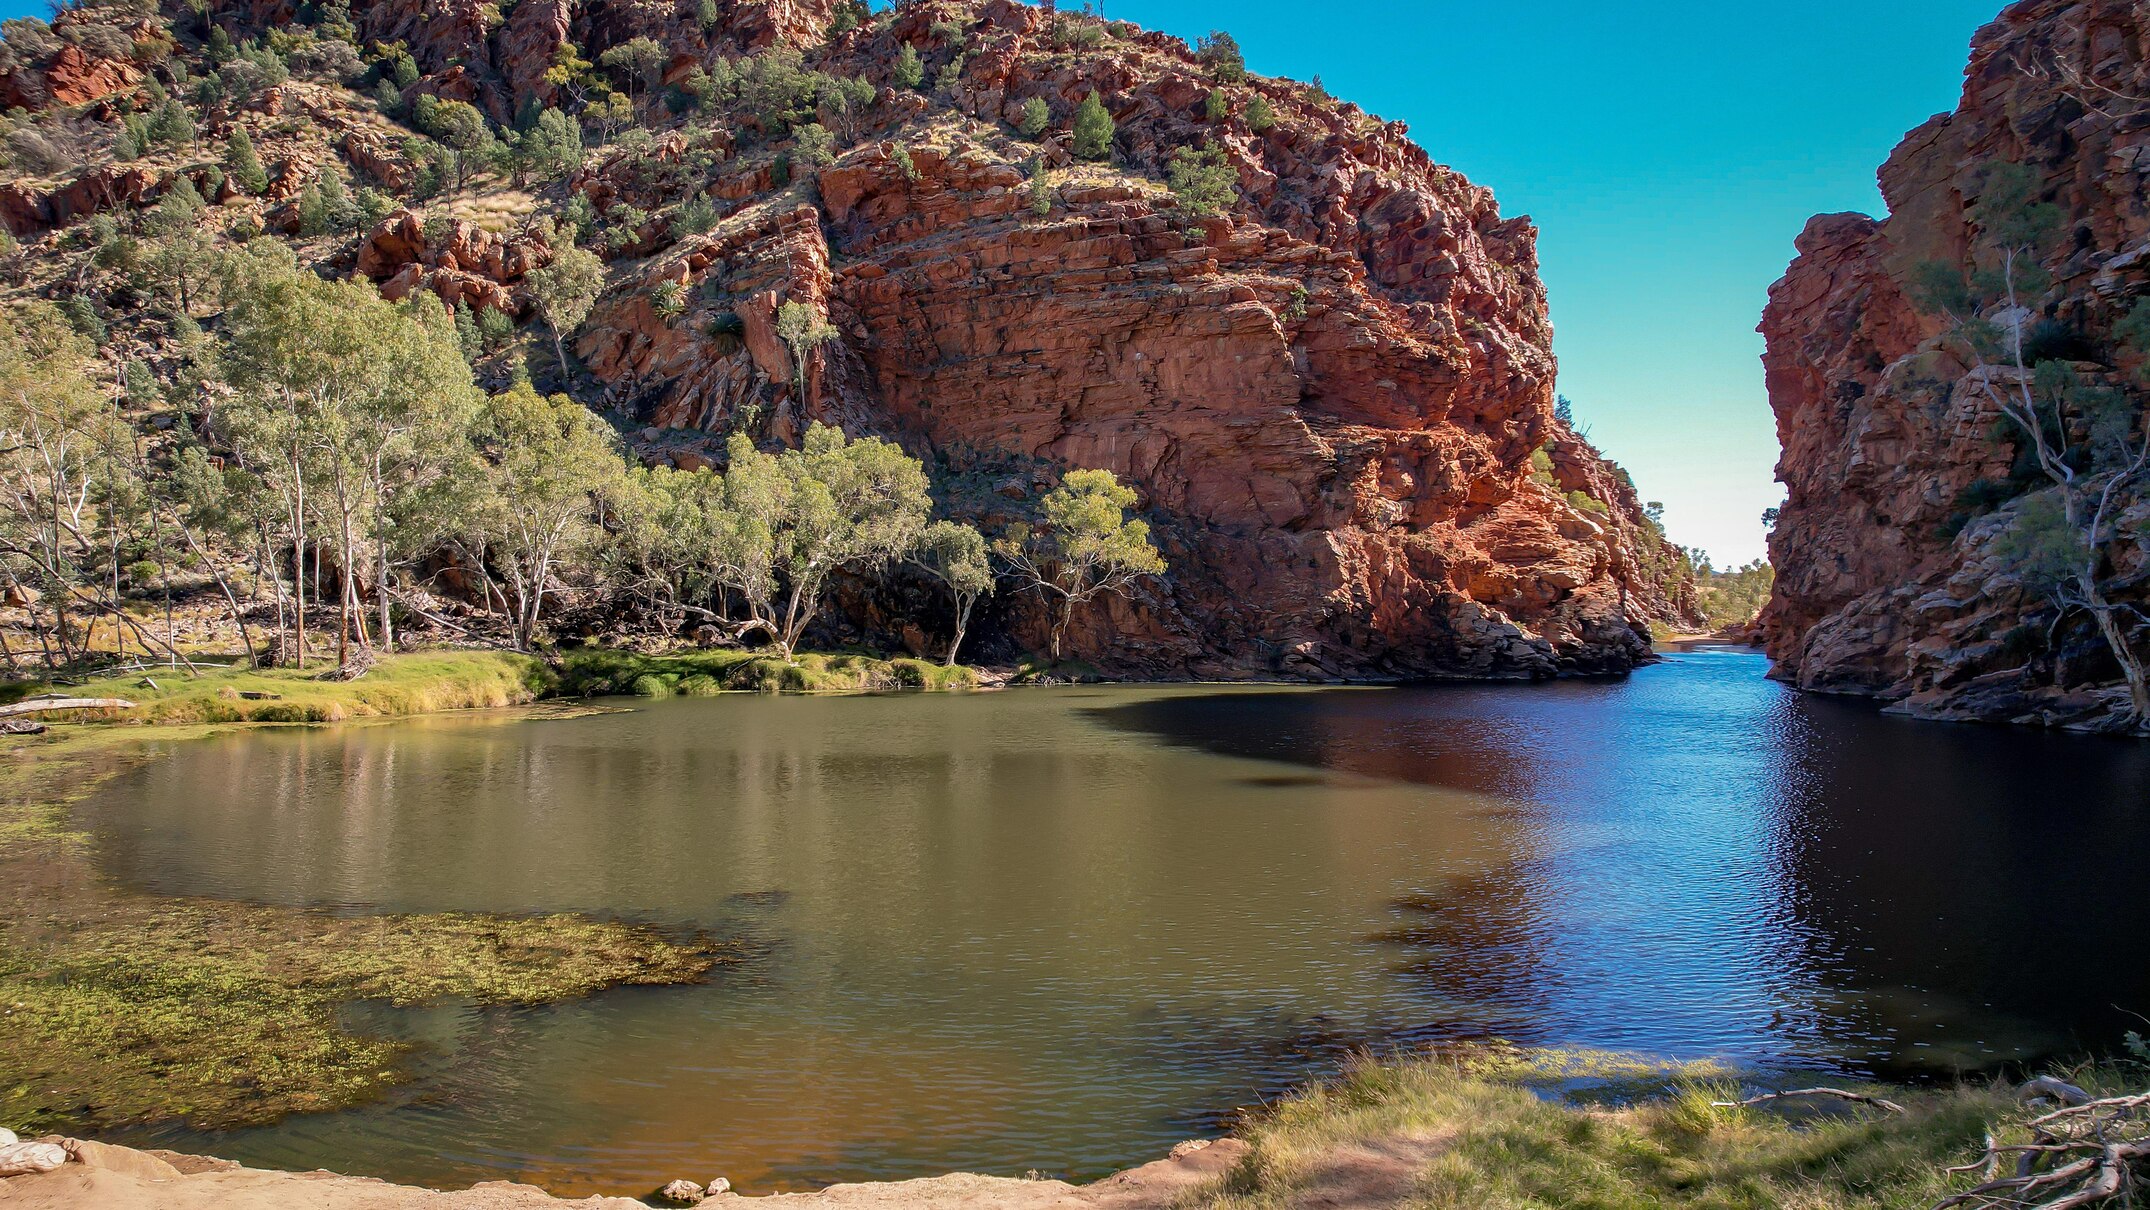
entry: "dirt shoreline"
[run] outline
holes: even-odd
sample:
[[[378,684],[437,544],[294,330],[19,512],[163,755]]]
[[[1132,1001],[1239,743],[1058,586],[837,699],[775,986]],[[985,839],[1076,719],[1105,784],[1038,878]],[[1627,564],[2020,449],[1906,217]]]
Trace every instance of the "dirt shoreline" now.
[[[0,1179],[0,1204],[15,1210],[73,1210],[93,1206],[105,1210],[534,1210],[570,1206],[602,1210],[642,1210],[649,1203],[629,1197],[557,1198],[536,1187],[501,1181],[484,1182],[460,1191],[435,1190],[319,1171],[298,1173],[249,1168],[229,1161],[166,1151],[150,1151],[48,1136],[69,1150],[71,1161],[49,1172]],[[1249,1151],[1246,1142],[1226,1139],[1183,1143],[1167,1157],[1081,1187],[1057,1180],[1029,1180],[962,1173],[900,1181],[840,1184],[816,1192],[751,1196],[728,1192],[701,1202],[703,1206],[843,1207],[858,1210],[924,1210],[928,1208],[1015,1210],[1165,1210],[1192,1190],[1220,1179]]]

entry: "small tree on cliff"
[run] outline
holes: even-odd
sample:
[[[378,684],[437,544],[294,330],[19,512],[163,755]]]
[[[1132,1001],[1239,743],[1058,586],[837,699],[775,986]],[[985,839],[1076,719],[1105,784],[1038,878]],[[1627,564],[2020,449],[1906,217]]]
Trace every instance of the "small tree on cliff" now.
[[[2043,180],[2023,164],[1994,163],[1979,175],[1979,195],[1968,211],[1978,236],[1972,273],[1950,262],[1921,265],[1917,287],[1926,305],[1952,319],[1951,341],[1968,356],[1973,368],[1964,383],[1983,394],[2029,443],[2037,473],[2049,484],[2047,492],[2023,501],[1995,549],[2065,614],[2078,609],[2090,615],[2128,682],[2132,723],[2150,722],[2150,673],[2132,638],[2146,618],[2141,608],[2110,596],[2119,544],[2150,536],[2125,533],[2122,522],[2150,477],[2150,449],[2141,402],[2114,385],[2084,381],[2071,360],[2043,355],[2031,332],[2052,276],[2042,267],[2065,217],[2059,206],[2042,200]],[[2144,300],[2116,324],[2117,337],[2141,356],[2150,356],[2150,300]]]
[[[1162,574],[1166,564],[1152,542],[1147,522],[1125,515],[1137,502],[1136,492],[1120,483],[1109,469],[1079,469],[1068,472],[1061,484],[1042,498],[1040,523],[1028,532],[1012,531],[994,544],[994,549],[1020,583],[1046,597],[1050,614],[1049,655],[1058,661],[1065,630],[1076,608],[1103,594],[1126,594],[1140,577]]]
[[[915,47],[906,42],[899,51],[894,68],[894,84],[900,89],[909,90],[916,89],[922,81],[924,76],[923,63]]]
[[[535,306],[548,323],[563,376],[571,373],[564,351],[564,339],[586,319],[604,285],[604,265],[597,255],[564,243],[555,251],[550,265],[529,273],[526,278]]]
[[[227,176],[241,192],[250,195],[258,195],[267,187],[267,176],[245,126],[235,124],[224,159]]]
[[[1114,122],[1097,93],[1093,90],[1078,107],[1072,125],[1072,150],[1077,157],[1093,160],[1109,159],[1116,130]]]
[[[927,527],[912,550],[910,561],[947,587],[954,601],[954,632],[944,664],[953,667],[965,635],[972,610],[977,600],[992,589],[996,578],[990,562],[984,537],[972,526],[952,521],[938,521]]]
[[[1210,146],[1198,150],[1184,146],[1176,150],[1168,166],[1168,182],[1179,208],[1191,218],[1204,219],[1224,214],[1238,199],[1238,173],[1225,159],[1221,149]]]
[[[810,305],[788,300],[779,307],[775,329],[777,334],[785,343],[792,359],[794,397],[803,396],[808,375],[808,356],[820,345],[836,338],[838,330],[821,319]]]

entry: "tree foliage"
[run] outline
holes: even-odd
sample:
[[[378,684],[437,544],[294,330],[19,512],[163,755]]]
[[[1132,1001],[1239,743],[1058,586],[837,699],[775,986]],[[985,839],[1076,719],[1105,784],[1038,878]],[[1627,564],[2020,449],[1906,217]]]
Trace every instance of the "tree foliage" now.
[[[604,285],[604,263],[594,254],[571,245],[564,245],[555,250],[551,264],[528,273],[526,279],[535,306],[550,328],[557,358],[563,374],[571,373],[564,349],[564,341],[587,317]]]
[[[1104,160],[1110,158],[1116,130],[1113,119],[1105,108],[1097,92],[1093,90],[1077,108],[1072,129],[1072,150],[1077,157],[1092,160]]]
[[[1027,531],[1012,531],[995,542],[994,549],[1020,583],[1046,597],[1051,616],[1049,652],[1055,660],[1060,657],[1064,632],[1076,608],[1103,594],[1125,594],[1143,577],[1162,574],[1166,564],[1151,540],[1148,523],[1126,514],[1137,502],[1136,494],[1106,469],[1073,469],[1042,499],[1040,521]]]
[[[1224,213],[1238,200],[1237,173],[1225,159],[1219,147],[1210,146],[1199,150],[1183,147],[1176,150],[1168,166],[1168,183],[1181,210],[1193,218],[1210,218]]]

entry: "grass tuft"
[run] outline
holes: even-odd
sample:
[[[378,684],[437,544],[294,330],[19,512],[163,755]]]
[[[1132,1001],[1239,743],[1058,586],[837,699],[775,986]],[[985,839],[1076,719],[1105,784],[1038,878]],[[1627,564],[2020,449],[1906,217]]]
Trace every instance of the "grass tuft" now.
[[[1582,1056],[1568,1051],[1552,1058],[1504,1048],[1352,1066],[1339,1077],[1276,1106],[1244,1131],[1252,1149],[1226,1178],[1183,1203],[1215,1210],[1267,1210],[1319,1202],[1325,1184],[1375,1178],[1347,1171],[1354,1155],[1417,1156],[1394,1190],[1396,1203],[1429,1210],[1660,1210],[1667,1207],[1715,1210],[1922,1210],[1963,1182],[1942,1170],[1980,1154],[1987,1130],[2000,1131],[2018,1112],[2004,1089],[1972,1086],[1890,1094],[1910,1110],[1900,1117],[1836,1104],[1799,1112],[1723,1109],[1709,1102],[1736,1098],[1741,1085],[1709,1065],[1676,1066],[1610,1055],[1597,1065],[1603,1078],[1626,1089],[1654,1080],[1658,1092],[1615,1105],[1582,1103],[1561,1093]]]

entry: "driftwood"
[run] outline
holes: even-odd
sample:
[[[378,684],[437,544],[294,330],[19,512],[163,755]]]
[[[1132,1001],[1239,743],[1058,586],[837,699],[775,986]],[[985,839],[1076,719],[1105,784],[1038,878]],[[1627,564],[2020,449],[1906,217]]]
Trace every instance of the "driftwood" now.
[[[1740,1101],[1728,1102],[1712,1102],[1712,1107],[1745,1108],[1785,1099],[1827,1096],[1873,1106],[1891,1113],[1905,1113],[1904,1106],[1888,1100],[1833,1087],[1814,1087],[1760,1095]]]
[[[44,733],[47,729],[46,724],[23,718],[0,719],[0,735],[34,735]]]
[[[54,694],[48,694],[29,698],[10,705],[0,706],[0,718],[51,711],[93,709],[135,709],[137,703],[119,698],[77,698]]]
[[[2060,1101],[2064,1107],[2036,1116],[2026,1124],[2033,1141],[2002,1146],[1989,1134],[1981,1158],[1949,1172],[1983,1171],[1982,1183],[1937,1202],[1933,1210],[1962,1207],[1990,1210],[2068,1210],[2126,1199],[2143,1179],[2150,1162],[2150,1093],[2097,1098],[2076,1086],[2051,1077],[2041,1077],[2018,1088],[2018,1099]],[[2015,1156],[2013,1175],[1999,1176],[2005,1156]]]

